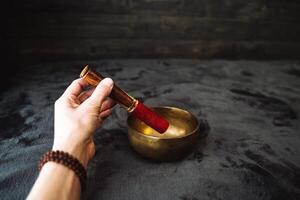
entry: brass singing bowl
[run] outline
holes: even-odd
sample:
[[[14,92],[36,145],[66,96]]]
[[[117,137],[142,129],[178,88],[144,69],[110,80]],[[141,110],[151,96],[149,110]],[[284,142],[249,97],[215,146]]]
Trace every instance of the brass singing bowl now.
[[[138,119],[133,116],[129,116],[127,120],[128,130],[128,135],[129,141],[134,150],[143,156],[150,159],[158,161],[172,161],[180,159],[186,156],[190,152],[192,151],[196,144],[199,139],[199,127],[200,125],[196,117],[191,113],[185,110],[173,107],[154,107],[153,110],[161,116],[165,118],[169,123],[169,128],[165,133],[161,134],[148,126],[144,123]]]

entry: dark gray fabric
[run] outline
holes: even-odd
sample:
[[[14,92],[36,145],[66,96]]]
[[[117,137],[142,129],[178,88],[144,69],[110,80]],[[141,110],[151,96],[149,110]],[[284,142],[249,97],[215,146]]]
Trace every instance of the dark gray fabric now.
[[[14,79],[17,83],[0,95],[0,199],[24,199],[30,190],[38,174],[36,167],[39,157],[52,146],[53,138],[53,104],[72,80],[76,78],[84,65],[89,64],[98,71],[111,76],[117,84],[134,96],[145,101],[146,105],[157,106],[164,105],[184,108],[194,113],[201,122],[202,135],[208,134],[201,139],[196,150],[183,160],[169,163],[155,163],[142,158],[130,148],[126,134],[126,112],[117,106],[101,130],[96,132],[95,139],[97,146],[97,154],[89,166],[87,189],[82,199],[118,199],[171,200],[242,199],[246,200],[259,199],[300,199],[300,137],[299,133],[300,91],[300,64],[295,61],[275,61],[271,62],[237,61],[161,60],[103,60],[101,61],[52,63],[32,66],[25,69]]]

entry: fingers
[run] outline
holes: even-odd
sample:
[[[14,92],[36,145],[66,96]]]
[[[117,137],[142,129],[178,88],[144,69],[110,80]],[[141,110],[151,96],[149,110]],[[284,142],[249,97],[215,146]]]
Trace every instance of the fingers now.
[[[105,78],[99,83],[92,94],[83,104],[85,104],[88,106],[95,107],[93,108],[97,109],[101,108],[101,105],[103,101],[104,101],[106,97],[108,97],[113,87],[113,83],[112,79],[108,78]]]
[[[69,97],[74,96],[78,97],[77,96],[85,89],[83,88],[89,84],[87,83],[81,78],[74,80],[68,87],[65,91],[63,95],[64,96]]]
[[[83,92],[78,96],[78,101],[79,99],[80,104],[90,97],[93,92],[94,92],[94,88]]]
[[[101,112],[111,108],[116,105],[115,101],[110,98],[106,98],[108,99],[104,100],[101,106]],[[94,91],[94,89],[90,89],[92,90],[85,91],[81,93],[78,97],[78,99],[80,104],[90,97],[91,95]]]
[[[111,109],[116,103],[111,99],[106,99],[102,104],[100,113],[99,114],[98,118],[100,119],[100,123],[102,123],[108,116],[112,114],[112,110]]]
[[[99,114],[99,117],[103,120],[104,120],[112,113],[111,109],[108,109],[104,111]]]
[[[105,100],[104,101],[101,106],[101,112],[106,111],[104,110],[110,109],[116,104],[114,100],[113,102],[113,100],[109,98]]]
[[[98,121],[100,127],[102,124],[112,113],[111,109],[107,109],[103,111],[98,115]]]

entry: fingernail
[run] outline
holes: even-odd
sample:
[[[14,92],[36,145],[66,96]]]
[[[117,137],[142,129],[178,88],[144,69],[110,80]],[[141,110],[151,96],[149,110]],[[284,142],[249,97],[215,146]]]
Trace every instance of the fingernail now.
[[[112,87],[113,85],[113,80],[110,78],[106,78],[102,80],[101,83],[109,87]]]

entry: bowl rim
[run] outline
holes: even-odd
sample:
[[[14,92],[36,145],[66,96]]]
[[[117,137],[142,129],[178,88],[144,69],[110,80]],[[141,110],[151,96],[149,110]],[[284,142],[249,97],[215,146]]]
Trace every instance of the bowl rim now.
[[[154,139],[163,140],[167,140],[178,139],[186,137],[191,135],[195,133],[199,130],[200,124],[200,123],[196,116],[192,113],[184,109],[176,107],[168,106],[151,106],[149,107],[154,109],[157,108],[169,108],[178,110],[186,112],[196,119],[197,123],[196,127],[192,131],[185,135],[181,136],[174,137],[168,138],[160,138],[159,136],[149,135],[144,134],[136,130],[129,126],[129,119],[134,116],[130,115],[127,118],[127,127],[133,130],[140,135],[146,137]]]

